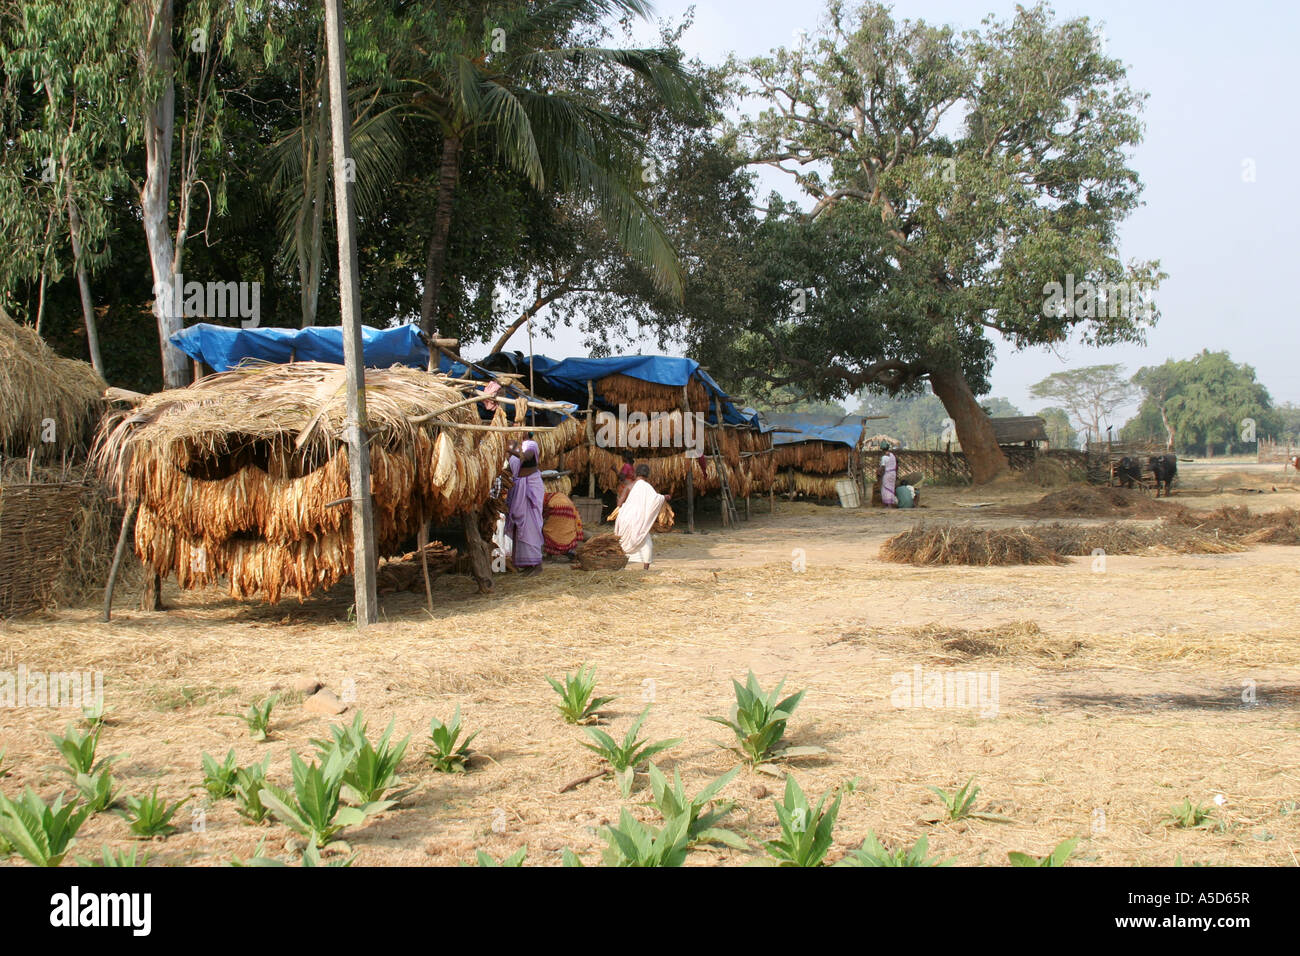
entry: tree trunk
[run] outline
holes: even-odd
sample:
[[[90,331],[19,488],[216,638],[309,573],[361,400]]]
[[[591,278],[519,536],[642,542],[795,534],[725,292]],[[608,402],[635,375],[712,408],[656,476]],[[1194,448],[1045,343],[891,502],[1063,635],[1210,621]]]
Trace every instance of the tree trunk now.
[[[1163,423],[1167,433],[1167,451],[1171,453],[1175,451],[1175,432],[1169,421],[1164,404],[1160,404],[1160,412]]]
[[[189,382],[189,364],[184,354],[170,342],[170,336],[183,328],[182,304],[173,293],[175,269],[174,246],[168,223],[168,206],[175,117],[175,95],[172,39],[173,21],[172,0],[161,0],[155,15],[145,19],[142,58],[143,72],[156,72],[162,77],[163,89],[158,99],[145,110],[146,177],[141,190],[142,217],[154,284],[154,311],[159,334],[164,384],[166,388],[184,387]]]
[[[472,512],[462,514],[462,523],[466,537],[468,554],[472,575],[481,593],[491,592],[494,585],[491,562],[491,547],[484,538],[479,527],[480,514]]]
[[[957,435],[970,468],[973,484],[987,483],[1009,468],[1007,459],[999,447],[989,418],[977,401],[960,370],[940,369],[929,372],[932,390],[941,401],[955,425]]]
[[[421,328],[429,339],[434,338],[438,331],[435,326],[439,304],[441,284],[445,265],[453,202],[462,143],[458,137],[448,134],[444,139],[439,178],[438,199],[433,228],[428,247],[421,308]],[[436,350],[430,347],[430,371],[436,369],[438,360]]]
[[[91,363],[94,369],[103,378],[105,374],[99,343],[97,327],[86,269],[82,256],[82,248],[80,238],[80,218],[74,201],[69,197],[68,207],[70,236],[87,340]]]

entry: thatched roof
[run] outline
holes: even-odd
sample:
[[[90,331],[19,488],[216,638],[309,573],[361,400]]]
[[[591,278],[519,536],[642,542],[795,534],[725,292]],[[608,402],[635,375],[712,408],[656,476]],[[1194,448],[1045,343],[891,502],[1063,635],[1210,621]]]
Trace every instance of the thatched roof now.
[[[50,348],[33,329],[18,324],[0,307],[0,454],[24,458],[34,449],[37,459],[58,459],[66,450],[83,448],[104,408],[102,396],[107,385],[88,363],[63,357]],[[53,441],[42,441],[42,432],[48,433],[48,422],[53,422]]]
[[[998,417],[990,419],[998,444],[1016,444],[1028,442],[1048,441],[1045,420],[1038,416],[1019,416],[1017,417]]]
[[[149,396],[133,408],[106,417],[93,452],[94,465],[124,498],[141,502],[136,525],[136,553],[160,574],[175,572],[182,587],[197,587],[227,576],[233,594],[242,598],[261,591],[274,602],[286,588],[302,597],[352,571],[352,561],[343,367],[323,363],[299,363],[288,365],[249,365],[205,378],[191,386]],[[491,429],[486,431],[476,405],[484,397],[473,384],[405,367],[366,371],[366,400],[369,423],[377,545],[381,555],[399,554],[427,517],[437,521],[480,510],[490,498],[493,481],[502,471],[509,426],[504,405],[498,405]]]

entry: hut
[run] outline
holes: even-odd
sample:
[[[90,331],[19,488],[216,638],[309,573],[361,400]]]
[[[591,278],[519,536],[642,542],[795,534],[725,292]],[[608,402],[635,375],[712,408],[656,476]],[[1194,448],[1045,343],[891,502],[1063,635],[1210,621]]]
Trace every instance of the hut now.
[[[45,608],[64,591],[79,589],[79,582],[71,579],[82,563],[95,558],[96,542],[84,540],[101,514],[81,507],[87,496],[84,461],[89,438],[102,413],[105,383],[89,364],[57,355],[33,329],[18,324],[0,307],[0,618]],[[71,540],[84,546],[72,553],[67,546]]]
[[[1049,441],[1045,420],[1039,416],[1012,416],[1008,417],[989,417],[998,444],[1005,447],[1010,446],[1035,449],[1043,446]]]
[[[181,588],[202,588],[224,577],[233,596],[277,601],[287,592],[302,599],[353,572],[343,366],[319,361],[279,365],[249,362],[201,379],[192,385],[142,398],[134,407],[110,413],[99,430],[91,460],[121,499],[138,507],[134,533],[135,553],[159,576],[174,574]],[[478,408],[490,399],[479,386],[447,376],[396,366],[366,371],[365,382],[377,551],[381,557],[398,555],[433,522],[463,519],[490,535],[500,504],[507,433],[521,429],[527,400],[513,401],[513,423],[500,397],[487,424]]]
[[[724,521],[734,510],[735,499],[768,492],[774,474],[770,436],[760,426],[754,413],[737,409],[717,382],[694,359],[666,356],[627,356],[555,359],[519,353],[499,353],[484,361],[487,367],[498,372],[510,372],[532,382],[539,396],[569,402],[580,408],[572,424],[557,430],[554,444],[543,447],[543,466],[567,473],[573,489],[587,491],[579,506],[595,510],[597,494],[612,495],[618,489],[618,473],[626,454],[649,466],[651,484],[674,499],[687,498],[687,527],[691,526],[694,496],[717,493],[731,503],[723,507]]]
[[[848,480],[856,483],[859,469],[857,450],[863,429],[860,421],[855,423],[847,417],[822,416],[793,413],[769,413],[765,417],[773,426],[775,469],[774,491],[782,493],[820,499],[839,499],[839,483]]]

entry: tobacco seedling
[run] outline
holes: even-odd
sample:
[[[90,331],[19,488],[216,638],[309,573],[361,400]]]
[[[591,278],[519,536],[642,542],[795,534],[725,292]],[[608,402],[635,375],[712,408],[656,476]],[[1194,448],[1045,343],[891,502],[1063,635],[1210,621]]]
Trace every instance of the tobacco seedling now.
[[[951,865],[951,861],[943,861],[928,856],[928,839],[922,835],[912,847],[899,847],[892,850],[886,849],[873,832],[869,832],[861,847],[851,852],[834,865],[848,867],[945,867]]]
[[[995,813],[974,810],[974,805],[981,788],[973,785],[973,776],[963,787],[951,794],[937,787],[932,786],[926,787],[939,797],[944,806],[943,820],[957,821],[969,818],[1003,823],[1010,822],[1009,818]]]
[[[527,856],[527,846],[525,845],[509,856],[499,861],[484,851],[480,850],[476,851],[476,867],[504,867],[515,868],[522,867],[523,863]]]
[[[1189,829],[1203,829],[1212,826],[1214,822],[1213,818],[1214,810],[1209,805],[1193,804],[1186,797],[1181,804],[1171,806],[1163,821],[1166,826]]]
[[[342,751],[336,748],[320,763],[307,764],[298,754],[292,754],[293,778],[293,793],[268,783],[260,792],[261,801],[281,822],[319,848],[325,848],[335,842],[332,838],[345,827],[359,825],[369,817],[392,806],[392,801],[380,801],[356,807],[340,807],[340,797],[349,757]]]
[[[74,843],[76,833],[91,812],[89,807],[78,805],[76,801],[65,805],[62,794],[57,795],[48,807],[35,791],[28,787],[16,802],[0,794],[0,835],[15,852],[34,865],[43,867],[58,866]]]
[[[621,744],[616,742],[609,734],[597,728],[587,727],[582,728],[595,743],[583,743],[583,746],[595,752],[608,762],[618,783],[623,797],[627,798],[630,794],[636,769],[657,754],[681,742],[681,738],[673,738],[651,743],[636,737],[650,710],[648,705],[632,724],[625,735]]]
[[[1065,865],[1078,842],[1078,837],[1060,842],[1049,854],[1040,858],[1019,852],[1009,852],[1008,857],[1012,867],[1060,867]]]
[[[787,775],[783,801],[774,801],[782,833],[780,837],[764,844],[765,852],[781,866],[812,867],[822,866],[833,840],[833,832],[840,806],[841,796],[833,790],[822,796],[815,808],[811,807],[793,775]],[[826,803],[832,793],[836,793],[833,801],[828,808]]]
[[[99,729],[86,733],[79,732],[72,724],[67,724],[63,738],[50,734],[50,739],[63,757],[65,762],[65,771],[74,779],[81,774],[93,776],[117,759],[116,757],[105,758],[96,763],[95,757],[99,734]]]
[[[432,746],[426,753],[435,771],[449,773],[464,773],[472,754],[469,745],[479,732],[475,731],[458,743],[462,730],[459,705],[457,705],[451,722],[444,724],[436,718],[431,719],[429,740]]]
[[[257,742],[264,742],[269,738],[271,717],[273,709],[280,695],[276,694],[262,702],[253,701],[245,714],[226,714],[222,716],[232,716],[241,719],[247,726],[252,739]]]
[[[688,821],[688,842],[690,846],[713,843],[719,843],[738,850],[749,850],[749,844],[736,833],[718,825],[735,807],[731,801],[715,801],[718,793],[736,776],[740,768],[735,768],[713,781],[692,798],[687,796],[679,773],[675,770],[671,787],[666,776],[653,764],[649,764],[648,771],[653,796],[652,803],[666,820],[685,814]]]
[[[617,699],[616,697],[602,697],[591,699],[595,686],[595,666],[588,669],[580,666],[574,673],[565,675],[563,684],[551,677],[545,678],[560,697],[558,708],[565,721],[571,724],[581,724],[596,719],[599,708]]]
[[[392,720],[376,744],[372,744],[362,732],[358,746],[351,753],[347,768],[343,776],[343,797],[356,806],[372,804],[384,799],[393,805],[413,791],[413,787],[400,790],[395,789],[399,781],[396,772],[410,741],[409,735],[395,745],[389,745],[395,723]]]
[[[669,819],[661,829],[636,820],[625,807],[621,811],[618,827],[609,826],[604,829],[604,837],[608,845],[601,855],[605,865],[613,867],[677,867],[683,864],[689,849],[689,816],[683,812]],[[565,866],[571,865],[566,858]]]
[[[751,670],[744,685],[733,679],[733,686],[736,699],[729,718],[711,717],[706,719],[730,728],[738,741],[737,746],[723,748],[733,751],[753,768],[780,757],[804,756],[825,753],[820,747],[789,747],[777,752],[777,746],[785,733],[787,722],[807,691],[801,691],[779,700],[785,682],[781,681],[770,693],[763,692],[755,676]]]
[[[117,801],[117,792],[114,788],[114,777],[106,770],[102,770],[92,775],[82,773],[76,776],[74,783],[83,801],[93,814],[112,808]]]
[[[166,801],[158,797],[158,789],[156,785],[151,794],[143,797],[126,797],[126,810],[121,813],[129,824],[129,828],[136,837],[142,839],[169,835],[178,829],[170,822],[177,811],[192,798],[187,797],[169,806]]]
[[[237,770],[235,751],[231,748],[222,762],[218,763],[216,759],[204,752],[200,758],[205,775],[203,786],[213,801],[233,796]]]
[[[237,811],[248,823],[259,824],[266,820],[270,812],[261,801],[261,791],[266,785],[266,773],[269,767],[270,755],[262,761],[236,770],[233,791],[237,804]]]
[[[137,868],[147,866],[148,853],[138,852],[138,847],[134,846],[122,851],[116,851],[106,846],[101,848],[101,856],[99,860],[83,857],[77,857],[77,863],[79,867]]]

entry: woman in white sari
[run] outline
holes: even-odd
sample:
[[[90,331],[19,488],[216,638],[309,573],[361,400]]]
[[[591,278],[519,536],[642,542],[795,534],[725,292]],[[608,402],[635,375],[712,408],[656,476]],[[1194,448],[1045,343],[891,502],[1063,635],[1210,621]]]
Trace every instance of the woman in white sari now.
[[[619,536],[620,545],[631,561],[640,561],[645,569],[649,569],[653,556],[653,528],[667,497],[657,493],[647,479],[649,474],[649,466],[642,464],[636,467],[636,480],[619,508],[615,523],[615,533]]]

